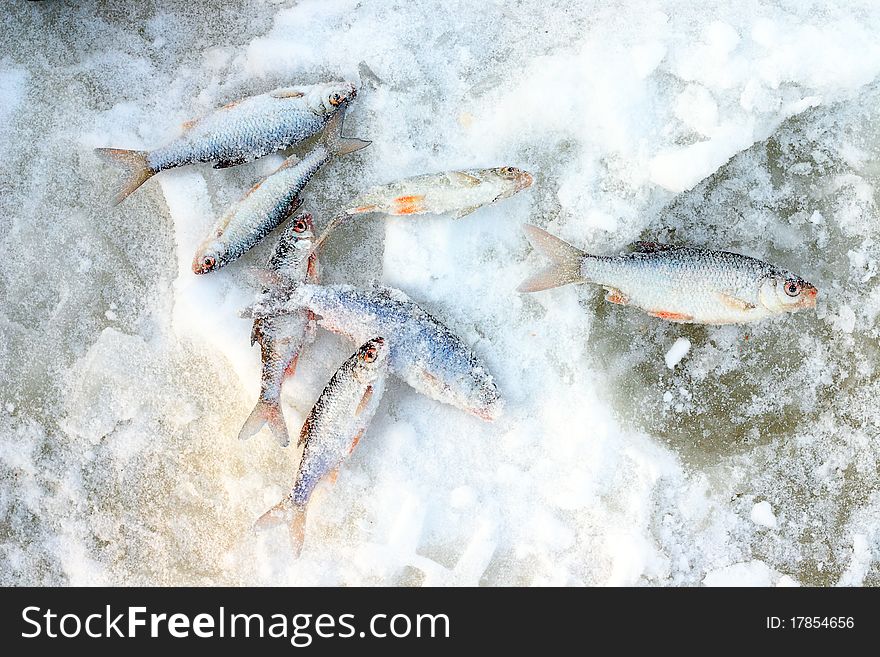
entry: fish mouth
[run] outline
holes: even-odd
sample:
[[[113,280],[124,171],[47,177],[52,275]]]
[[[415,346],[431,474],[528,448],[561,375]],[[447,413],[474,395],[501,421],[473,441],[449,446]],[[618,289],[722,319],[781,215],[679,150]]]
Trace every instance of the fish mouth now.
[[[534,183],[534,177],[528,172],[522,171],[518,179],[516,187],[517,191],[520,191],[529,187]]]

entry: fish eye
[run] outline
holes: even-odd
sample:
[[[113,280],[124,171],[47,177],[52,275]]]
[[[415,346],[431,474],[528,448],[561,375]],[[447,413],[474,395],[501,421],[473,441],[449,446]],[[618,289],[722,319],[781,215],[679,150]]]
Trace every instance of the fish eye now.
[[[213,269],[216,263],[216,259],[213,256],[209,255],[203,258],[203,264],[204,268],[208,270]]]
[[[374,362],[377,358],[378,352],[376,348],[371,346],[365,350],[363,356],[363,360],[368,363]]]
[[[329,98],[330,105],[337,106],[343,102],[343,97],[338,93],[333,93]]]
[[[307,226],[305,221],[301,220],[297,220],[294,224],[293,228],[295,233],[302,233],[307,230]]]
[[[797,281],[793,280],[789,280],[785,282],[784,289],[786,294],[791,297],[796,297],[800,294],[802,287],[801,283]]]

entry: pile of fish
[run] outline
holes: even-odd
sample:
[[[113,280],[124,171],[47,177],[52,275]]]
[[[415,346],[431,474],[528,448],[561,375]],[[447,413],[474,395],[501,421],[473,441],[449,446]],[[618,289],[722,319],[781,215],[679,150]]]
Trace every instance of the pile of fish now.
[[[228,104],[205,117],[186,123],[180,137],[152,151],[97,148],[98,154],[127,169],[127,177],[112,202],[117,205],[157,172],[196,162],[214,162],[215,169],[233,166],[291,147],[318,135],[311,148],[301,159],[291,154],[276,171],[259,182],[220,218],[194,254],[192,272],[205,275],[235,261],[286,221],[266,268],[254,270],[264,290],[242,315],[254,319],[250,342],[261,346],[262,370],[259,400],[238,435],[245,440],[267,426],[282,447],[291,443],[280,403],[282,386],[319,327],[343,335],[358,347],[333,374],[302,426],[297,443],[303,450],[292,491],[256,522],[258,528],[287,524],[295,554],[299,554],[304,538],[306,511],[313,490],[321,479],[335,480],[336,472],[361,439],[377,409],[390,372],[426,396],[492,422],[504,409],[495,379],[479,356],[456,334],[400,290],[376,285],[363,289],[345,285],[320,285],[317,259],[322,246],[342,223],[363,214],[397,215],[447,214],[457,219],[533,185],[532,174],[510,166],[424,174],[370,188],[339,210],[317,239],[311,213],[296,214],[303,203],[301,193],[315,173],[334,158],[368,147],[370,142],[342,135],[344,116],[357,95],[355,85],[345,82],[283,88]],[[533,225],[524,225],[527,238],[552,264],[521,284],[520,292],[534,292],[572,283],[588,282],[604,286],[608,302],[633,306],[664,320],[708,324],[742,323],[815,306],[818,289],[791,272],[740,254],[644,242],[635,244],[632,252],[613,256],[590,255]]]

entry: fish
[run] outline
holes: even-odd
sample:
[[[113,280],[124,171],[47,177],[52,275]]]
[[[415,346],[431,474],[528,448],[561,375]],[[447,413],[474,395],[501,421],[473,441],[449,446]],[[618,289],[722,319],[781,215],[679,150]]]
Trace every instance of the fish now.
[[[251,346],[259,342],[261,350],[261,386],[258,402],[239,433],[239,440],[249,439],[267,424],[278,442],[283,448],[289,444],[289,435],[280,404],[282,386],[286,378],[294,374],[299,355],[304,345],[313,337],[309,312],[304,311],[254,320],[251,336]],[[269,260],[267,269],[260,271],[270,285],[295,286],[307,280],[314,280],[315,266],[310,254],[314,237],[312,215],[304,212],[288,222]]]
[[[300,194],[313,175],[326,163],[335,156],[350,153],[366,147],[371,142],[341,135],[344,112],[339,112],[328,121],[318,142],[301,160],[292,155],[277,170],[250,189],[213,227],[210,234],[197,249],[192,264],[194,274],[206,274],[234,261],[250,249],[275,228],[301,204]]]
[[[730,252],[647,242],[633,244],[633,252],[610,256],[590,255],[536,226],[524,224],[524,232],[536,250],[550,259],[550,265],[522,283],[519,292],[535,292],[573,283],[592,283],[604,287],[606,301],[639,309],[654,317],[674,322],[715,325],[748,323],[776,315],[815,307],[818,291],[815,286],[790,271],[748,256]]]
[[[282,500],[258,519],[254,528],[261,530],[284,524],[288,525],[294,554],[298,557],[302,549],[308,503],[317,484],[325,478],[335,481],[337,470],[359,443],[376,411],[384,391],[387,377],[389,347],[381,335],[367,341],[339,367],[323,390],[302,426],[298,443],[304,447],[294,484]]]
[[[321,246],[332,231],[351,216],[368,213],[382,213],[394,216],[403,216],[451,213],[454,218],[461,218],[484,206],[511,196],[531,186],[534,178],[529,172],[510,166],[482,169],[472,169],[425,174],[370,188],[354,200],[331,221],[315,245]]]
[[[501,415],[504,404],[494,379],[487,366],[459,337],[400,290],[380,285],[362,289],[347,285],[323,285],[303,284],[288,293],[271,292],[245,312],[245,316],[270,316],[295,311],[304,307],[314,314],[320,327],[345,336],[358,344],[372,335],[383,335],[389,343],[389,365],[392,373],[429,398],[454,406],[486,421],[493,421]]]
[[[182,135],[165,145],[150,151],[98,147],[96,154],[103,159],[122,168],[127,173],[119,190],[112,199],[112,205],[118,205],[150,178],[161,171],[198,162],[215,162],[214,168],[223,168],[242,164],[294,145],[319,132],[328,120],[357,95],[353,84],[346,82],[333,82],[313,85],[285,87],[232,102],[201,118],[184,123]]]

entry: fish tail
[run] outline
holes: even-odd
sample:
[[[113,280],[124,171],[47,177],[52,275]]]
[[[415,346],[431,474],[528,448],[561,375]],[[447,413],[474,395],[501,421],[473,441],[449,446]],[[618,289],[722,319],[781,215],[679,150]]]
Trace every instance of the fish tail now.
[[[354,152],[370,145],[370,141],[344,136],[342,132],[344,112],[340,111],[335,113],[328,121],[321,136],[321,141],[330,152],[335,155],[342,155]]]
[[[303,547],[306,516],[306,508],[295,504],[289,496],[285,496],[283,500],[261,516],[256,522],[254,526],[256,530],[260,531],[268,529],[284,524],[288,526],[293,552],[295,557],[299,556]]]
[[[525,280],[517,288],[519,292],[535,292],[585,280],[581,274],[581,265],[587,254],[557,237],[533,225],[523,224],[524,232],[534,248],[550,259],[551,264],[536,274]]]
[[[239,440],[246,440],[261,430],[264,425],[268,425],[272,433],[283,448],[289,444],[289,435],[281,408],[277,401],[268,401],[261,399],[245,422],[239,434]]]
[[[106,161],[122,168],[127,172],[121,188],[113,198],[112,205],[117,206],[128,196],[156,173],[148,163],[149,152],[143,151],[108,148],[95,148],[96,154]]]

